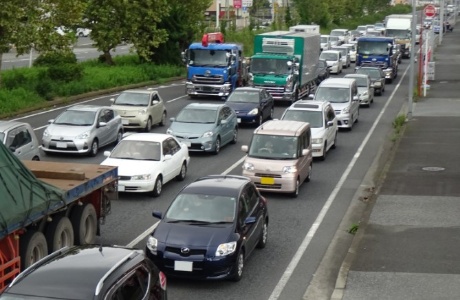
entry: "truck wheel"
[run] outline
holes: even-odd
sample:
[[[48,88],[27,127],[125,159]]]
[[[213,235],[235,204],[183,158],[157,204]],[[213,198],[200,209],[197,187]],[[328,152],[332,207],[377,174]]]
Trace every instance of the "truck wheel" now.
[[[71,222],[74,230],[74,244],[77,245],[93,244],[95,241],[97,229],[97,216],[96,211],[92,203],[88,203],[81,206],[75,206],[72,210],[70,217]]]
[[[25,233],[24,235],[20,236],[20,247],[21,267],[22,271],[27,268],[39,260],[45,257],[48,253],[48,249],[46,239],[43,233],[39,231],[31,230]]]
[[[72,224],[69,218],[65,216],[56,216],[53,220],[48,226],[46,230],[46,238],[49,252],[51,253],[60,249],[67,246],[70,247],[74,245],[74,233],[73,229]]]

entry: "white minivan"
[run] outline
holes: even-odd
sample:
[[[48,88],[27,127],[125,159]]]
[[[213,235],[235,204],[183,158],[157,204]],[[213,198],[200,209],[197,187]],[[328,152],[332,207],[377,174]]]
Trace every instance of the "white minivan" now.
[[[360,103],[359,105],[358,89],[355,79],[347,78],[329,78],[325,80],[318,86],[314,95],[309,95],[309,98],[319,101],[329,101],[331,104],[334,110],[338,120],[338,127],[352,130],[353,125],[358,122]]]
[[[340,51],[334,50],[326,50],[321,52],[319,59],[322,60],[326,61],[328,66],[330,67],[330,73],[332,73],[337,74],[342,73],[343,68],[342,55]]]

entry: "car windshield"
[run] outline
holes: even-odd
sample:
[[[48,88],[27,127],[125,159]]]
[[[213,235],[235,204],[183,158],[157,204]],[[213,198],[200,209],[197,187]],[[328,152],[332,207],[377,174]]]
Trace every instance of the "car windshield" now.
[[[115,148],[111,153],[110,158],[119,159],[139,160],[160,161],[161,157],[161,143],[157,142],[146,141],[130,140],[122,140]]]
[[[328,37],[322,36],[321,37],[321,43],[327,43],[329,39]]]
[[[334,53],[322,52],[320,56],[320,59],[328,61],[337,61],[338,59],[338,54]]]
[[[299,157],[298,149],[297,146],[298,142],[298,138],[291,136],[270,135],[254,134],[249,149],[248,156],[251,157],[269,159],[278,160],[282,159],[289,160],[295,159]]]
[[[288,60],[284,59],[261,58],[254,58],[251,62],[251,72],[255,74],[277,74],[282,75],[290,73],[291,69],[287,64]]]
[[[359,31],[364,31],[368,28],[365,26],[358,26],[357,29]]]
[[[322,111],[297,110],[290,109],[285,112],[286,113],[282,116],[281,120],[288,120],[295,121],[306,122],[310,123],[311,128],[322,128],[323,126],[323,115]]]
[[[333,48],[330,50],[340,51],[342,53],[342,57],[347,55],[347,49],[341,48]]]
[[[89,126],[93,124],[95,120],[96,112],[92,111],[76,110],[67,110],[57,117],[53,123],[53,124],[60,125],[83,126]]]
[[[184,109],[177,115],[176,122],[191,123],[215,123],[217,118],[217,112],[216,110],[208,109],[199,109],[187,108],[185,109]]]
[[[150,97],[150,95],[146,93],[142,93],[124,92],[126,93],[121,93],[115,100],[113,104],[116,105],[137,106],[148,106]]]
[[[342,31],[338,31],[334,30],[332,31],[331,31],[330,35],[332,36],[339,37],[344,35],[344,32]]]
[[[259,103],[259,92],[257,91],[235,91],[228,97],[227,102],[234,102],[253,103]]]
[[[330,40],[331,42],[335,42],[339,41],[339,37],[337,36],[330,36]]]
[[[374,79],[379,79],[381,78],[381,74],[379,69],[369,68],[360,68],[355,72],[358,74],[365,74],[369,75],[370,78],[376,80]]]
[[[370,55],[388,55],[389,50],[388,41],[382,42],[360,41],[358,41],[358,42],[357,51],[359,54]]]
[[[210,194],[197,194],[181,193],[174,199],[165,216],[167,222],[188,222],[204,224],[211,223],[233,223],[235,218],[236,206],[236,198],[234,197],[225,196]]]
[[[193,66],[207,66],[224,67],[228,65],[229,58],[228,57],[229,52],[226,50],[219,50],[197,49],[191,49],[189,52],[189,64]]]
[[[409,30],[401,29],[386,29],[386,31],[385,35],[389,37],[393,37],[401,39],[407,39],[411,37],[411,34]]]
[[[350,101],[349,96],[349,89],[345,88],[325,87],[323,87],[319,86],[317,90],[315,96],[315,100],[322,101],[328,101],[332,103],[345,103]]]
[[[345,78],[350,78],[355,79],[358,87],[368,87],[366,78],[355,76],[357,77],[353,76],[345,76]]]

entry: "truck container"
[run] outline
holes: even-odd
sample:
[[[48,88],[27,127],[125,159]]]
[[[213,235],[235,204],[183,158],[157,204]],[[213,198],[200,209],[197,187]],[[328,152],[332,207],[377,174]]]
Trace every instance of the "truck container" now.
[[[0,294],[11,281],[23,270],[47,255],[61,248],[68,246],[94,243],[96,236],[100,234],[100,225],[104,223],[105,218],[110,212],[111,200],[116,199],[118,195],[117,190],[118,171],[117,167],[112,167],[89,164],[64,163],[37,161],[20,161],[13,153],[0,142],[0,276]]]
[[[296,26],[291,26],[289,29],[289,31],[294,32],[302,32],[315,33],[320,34],[320,25],[294,25]]]
[[[359,37],[357,41],[357,52],[356,67],[367,65],[375,65],[381,67],[385,75],[386,81],[390,83],[397,77],[398,71],[398,57],[393,51],[395,44],[395,39],[391,37],[369,37],[365,36],[363,37]]]
[[[317,68],[320,52],[320,34],[318,33],[283,31],[276,31],[259,34],[255,36],[254,45],[254,54],[251,58],[250,75],[250,85],[266,89],[272,95],[275,100],[289,101],[294,102],[303,97],[308,95],[316,84]]]
[[[385,30],[385,37],[394,37],[396,43],[401,45],[402,57],[405,58],[410,58],[411,54],[411,37],[412,19],[412,15],[404,14],[394,14],[386,17]]]
[[[237,86],[246,86],[248,81],[248,65],[243,56],[243,49],[242,45],[231,43],[225,43],[223,34],[219,32],[204,34],[201,43],[192,43],[182,54],[182,59],[187,67],[186,92],[190,98],[195,98],[198,96],[218,96],[225,99]]]

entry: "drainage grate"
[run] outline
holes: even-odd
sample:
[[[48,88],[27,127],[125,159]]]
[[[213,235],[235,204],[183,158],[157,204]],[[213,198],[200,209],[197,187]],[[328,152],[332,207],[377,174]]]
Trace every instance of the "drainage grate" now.
[[[438,171],[443,171],[446,169],[442,167],[423,167],[422,170],[427,171],[437,172]]]

